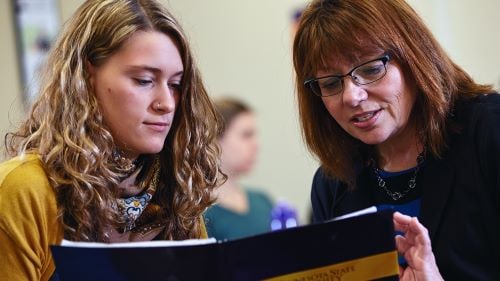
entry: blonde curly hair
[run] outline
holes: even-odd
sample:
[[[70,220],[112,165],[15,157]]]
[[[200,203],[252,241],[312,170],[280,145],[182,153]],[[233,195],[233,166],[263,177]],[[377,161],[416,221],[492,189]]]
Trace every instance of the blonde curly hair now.
[[[104,125],[97,99],[89,84],[89,74],[86,67],[87,62],[98,67],[119,50],[125,41],[138,31],[159,31],[170,37],[178,47],[184,67],[181,96],[171,130],[159,155],[160,163],[160,183],[152,201],[161,207],[159,218],[166,227],[162,239],[183,239],[200,237],[202,227],[200,217],[205,208],[212,203],[211,194],[213,189],[225,179],[219,168],[219,152],[216,142],[218,127],[218,117],[204,87],[184,33],[178,23],[166,9],[153,0],[92,0],[84,3],[65,26],[49,55],[43,74],[39,97],[33,105],[27,119],[16,132],[7,134],[5,139],[7,150],[11,156],[27,153],[39,154],[52,185],[55,190],[66,239],[85,241],[106,241],[105,229],[110,226],[116,226],[120,220],[118,212],[114,207],[116,196],[116,188],[121,175],[113,163],[112,154],[116,148],[111,133]],[[148,155],[145,167],[152,167],[153,157]]]

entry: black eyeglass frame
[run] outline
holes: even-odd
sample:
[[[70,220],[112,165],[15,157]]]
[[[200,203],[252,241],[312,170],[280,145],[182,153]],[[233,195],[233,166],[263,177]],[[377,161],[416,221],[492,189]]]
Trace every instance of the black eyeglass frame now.
[[[391,58],[389,54],[384,54],[383,56],[376,58],[366,62],[364,62],[354,67],[347,73],[343,75],[328,75],[320,77],[312,78],[308,79],[304,82],[304,86],[310,89],[313,94],[319,97],[335,96],[342,93],[344,89],[344,77],[350,76],[353,82],[358,85],[367,85],[375,82],[380,80],[386,75],[387,71],[387,63]],[[366,64],[381,60],[383,64],[385,71],[383,75],[379,78],[375,80],[365,83],[360,83],[353,78],[352,73],[360,67]],[[317,83],[319,79],[330,78],[335,78],[333,77],[340,79],[342,88],[340,92],[328,95],[323,95],[320,89],[320,93],[317,93],[313,88],[312,83]]]

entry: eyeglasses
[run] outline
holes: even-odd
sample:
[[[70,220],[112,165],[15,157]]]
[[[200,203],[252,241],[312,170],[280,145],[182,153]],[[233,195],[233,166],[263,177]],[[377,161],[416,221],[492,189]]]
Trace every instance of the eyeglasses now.
[[[344,83],[343,81],[345,77],[350,76],[353,82],[357,85],[366,85],[377,81],[384,77],[387,71],[386,66],[387,62],[390,60],[390,56],[387,54],[381,57],[371,60],[355,67],[346,74],[344,75],[332,75],[316,78],[309,79],[304,82],[304,85],[310,89],[316,96],[322,97],[338,95],[343,92],[344,87]]]

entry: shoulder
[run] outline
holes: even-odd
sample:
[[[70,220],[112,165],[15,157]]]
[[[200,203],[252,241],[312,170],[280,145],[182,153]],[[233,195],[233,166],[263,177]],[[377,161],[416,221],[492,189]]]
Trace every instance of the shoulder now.
[[[245,188],[245,192],[246,192],[248,196],[252,196],[264,198],[268,198],[270,197],[267,193],[260,189],[250,188]]]
[[[49,246],[53,244],[58,244],[62,240],[63,234],[62,226],[59,222],[57,211],[57,202],[55,193],[44,170],[42,162],[37,155],[23,155],[0,164],[0,215],[0,252],[5,251],[9,253],[9,258],[0,264],[1,269],[9,268],[8,274],[27,277],[21,279],[45,279],[52,274],[54,267]]]
[[[475,144],[481,146],[486,142],[496,142],[500,141],[500,132],[498,129],[498,125],[500,121],[500,94],[495,93],[485,95],[481,95],[468,99],[457,102],[453,114],[453,118],[458,124],[460,134],[466,137],[466,140]]]
[[[346,193],[341,191],[345,186],[339,181],[334,178],[327,175],[321,166],[316,172],[313,179],[311,193],[311,201],[313,212],[313,220],[316,222],[323,221],[329,219],[333,217],[332,209],[334,202],[338,201],[339,194],[343,194]]]
[[[249,199],[250,200],[256,200],[265,202],[268,205],[272,205],[272,200],[270,196],[265,192],[263,190],[250,188],[245,188],[245,192],[246,192]]]
[[[311,193],[311,198],[313,205],[317,201],[331,201],[336,195],[343,186],[340,181],[331,176],[328,175],[322,167],[319,167],[315,173],[313,179]]]
[[[51,188],[41,160],[37,155],[27,154],[28,155],[18,156],[0,164],[0,199],[11,196],[16,195],[32,194],[35,193],[40,195],[53,192]]]
[[[500,94],[494,93],[486,95],[481,95],[458,103],[456,108],[454,117],[459,125],[459,136],[451,139],[451,148],[454,152],[450,159],[454,159],[456,167],[469,167],[468,172],[477,171],[478,177],[484,177],[487,181],[489,186],[498,186],[500,179],[498,175],[500,175],[500,132],[499,128],[500,118]]]
[[[25,222],[29,221],[34,224],[42,222],[46,223],[47,216],[52,218],[50,220],[57,217],[57,206],[56,195],[44,170],[41,160],[37,156],[29,155],[21,157],[17,157],[0,164],[0,213],[4,214],[0,217],[0,227],[4,227],[7,229],[13,229],[20,219]]]
[[[337,191],[337,189],[341,186],[340,181],[339,181],[333,177],[326,174],[325,170],[321,167],[319,167],[314,174],[312,186],[313,191],[322,193],[326,192],[327,193],[331,193]]]
[[[489,121],[493,122],[498,121],[498,118],[500,118],[500,94],[496,93],[489,94],[479,95],[469,99],[462,100],[457,102],[456,107],[454,113],[454,117],[458,122],[462,123],[471,124],[475,124]]]

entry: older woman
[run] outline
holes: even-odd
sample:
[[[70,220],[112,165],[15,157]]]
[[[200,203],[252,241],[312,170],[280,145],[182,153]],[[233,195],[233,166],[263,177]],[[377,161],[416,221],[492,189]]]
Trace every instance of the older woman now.
[[[372,205],[397,210],[394,216],[395,228],[403,234],[396,237],[397,248],[403,257],[400,277],[404,280],[500,280],[499,264],[500,256],[500,206],[500,95],[492,92],[491,87],[475,83],[470,76],[450,59],[412,8],[402,0],[315,0],[304,11],[295,37],[293,55],[297,79],[297,91],[302,130],[309,149],[322,163],[313,180],[312,199],[315,220],[321,221]]]

